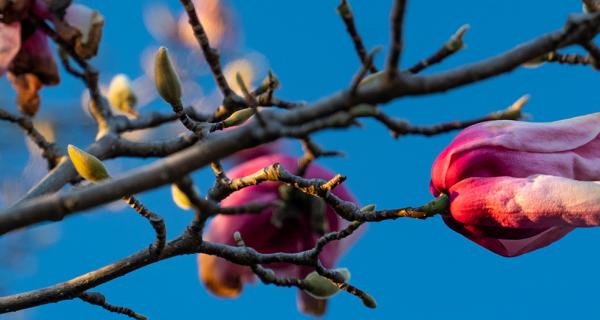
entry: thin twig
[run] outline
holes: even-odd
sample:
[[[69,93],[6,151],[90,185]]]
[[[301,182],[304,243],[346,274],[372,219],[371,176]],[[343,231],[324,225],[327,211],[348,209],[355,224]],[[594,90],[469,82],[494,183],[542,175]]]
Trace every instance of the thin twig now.
[[[88,303],[99,306],[111,312],[116,313],[122,314],[134,319],[142,320],[146,320],[148,318],[138,313],[129,308],[118,306],[112,305],[106,302],[106,299],[104,295],[98,292],[84,292],[79,295],[78,298]]]
[[[155,232],[156,238],[154,242],[151,246],[151,251],[154,256],[159,256],[164,248],[166,241],[166,229],[165,224],[163,218],[159,215],[147,209],[138,199],[133,196],[128,195],[123,197],[123,200],[135,210],[139,214],[150,222]]]
[[[341,1],[337,8],[337,11],[341,17],[346,27],[346,29],[352,40],[357,54],[363,66],[365,66],[371,73],[375,73],[378,71],[372,61],[369,62],[367,52],[363,43],[362,39],[357,31],[352,10],[347,0],[341,0]]]
[[[407,70],[414,74],[418,73],[428,67],[441,62],[453,54],[464,48],[464,43],[463,38],[464,34],[468,31],[469,25],[467,24],[460,27],[450,38],[439,50],[429,57],[419,62]]]
[[[395,0],[391,15],[391,39],[387,63],[386,67],[388,75],[388,78],[392,78],[396,76],[400,64],[402,49],[403,51],[403,27],[406,5],[406,0]]]

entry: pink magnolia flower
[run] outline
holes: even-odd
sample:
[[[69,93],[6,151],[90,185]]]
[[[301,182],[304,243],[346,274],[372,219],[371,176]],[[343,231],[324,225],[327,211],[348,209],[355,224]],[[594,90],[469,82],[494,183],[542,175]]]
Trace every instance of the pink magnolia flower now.
[[[332,208],[326,207],[324,203],[319,207],[321,199],[296,192],[288,193],[294,189],[282,187],[281,183],[267,182],[238,191],[222,201],[222,206],[234,206],[258,202],[269,202],[286,197],[286,206],[282,209],[267,209],[258,214],[228,215],[219,215],[213,219],[204,236],[204,240],[234,245],[233,232],[239,231],[247,245],[263,253],[284,252],[296,252],[313,248],[317,240],[323,232],[335,231],[346,227],[348,223],[337,215]],[[244,283],[255,281],[255,276],[249,267],[237,265],[215,256],[198,255],[200,277],[210,291],[217,295],[225,297],[235,297],[241,293]],[[267,166],[277,162],[293,173],[299,159],[282,154],[272,154],[253,159],[234,168],[227,173],[230,178],[236,178],[253,173]],[[338,259],[356,237],[356,233],[341,241],[335,241],[327,245],[319,257],[326,267],[333,267]],[[299,290],[298,297],[298,307],[302,312],[318,315],[323,314],[326,307],[326,300],[318,300]],[[284,264],[272,264],[265,266],[275,269],[277,276],[303,278],[313,270],[309,267]],[[307,172],[306,177],[327,179],[334,177],[332,173],[312,163]],[[332,192],[343,199],[350,201],[356,201],[343,186],[339,186]]]
[[[443,217],[449,227],[482,246],[502,256],[517,256],[546,246],[561,238],[577,227],[600,226],[600,113],[588,115],[549,123],[532,123],[504,120],[484,122],[464,129],[435,160],[432,170],[431,190],[434,195],[445,193],[450,196],[450,214]]]
[[[21,111],[32,116],[39,110],[40,98],[38,94],[43,85],[56,85],[59,81],[57,66],[48,43],[46,34],[42,31],[37,29],[31,18],[50,20],[55,24],[58,34],[65,40],[72,43],[76,52],[84,58],[88,58],[95,54],[99,40],[102,21],[99,22],[98,14],[92,14],[90,9],[80,5],[72,5],[65,9],[64,20],[54,15],[43,0],[14,0],[10,1],[0,1],[0,63],[0,76],[8,71],[10,80],[17,93],[17,103]]]

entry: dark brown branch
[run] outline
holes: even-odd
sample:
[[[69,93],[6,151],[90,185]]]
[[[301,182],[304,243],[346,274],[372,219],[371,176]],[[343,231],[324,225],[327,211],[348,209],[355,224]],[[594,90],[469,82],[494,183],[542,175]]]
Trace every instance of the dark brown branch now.
[[[361,67],[358,72],[354,77],[351,84],[350,89],[350,94],[355,95],[361,82],[365,77],[369,71],[371,66],[373,66],[374,58],[377,53],[382,49],[380,48],[376,48],[371,51],[367,57],[365,62]]]
[[[391,39],[387,63],[386,67],[389,77],[393,77],[397,74],[400,63],[401,53],[403,49],[403,27],[406,5],[406,0],[395,0],[391,15]]]
[[[144,267],[151,264],[180,255],[196,253],[201,253],[218,256],[237,264],[250,266],[254,264],[285,263],[308,266],[314,266],[318,253],[316,248],[296,253],[259,253],[254,249],[246,247],[242,248],[204,241],[200,241],[199,234],[188,232],[177,238],[167,243],[159,257],[155,257],[146,249],[141,250],[134,254],[102,268],[61,283],[48,287],[4,297],[0,297],[0,313],[10,312],[33,307],[49,303],[75,298],[90,289]],[[337,236],[324,235],[329,241],[338,240]],[[337,279],[336,274],[324,273],[331,279]]]
[[[224,76],[222,71],[219,54],[218,54],[217,50],[211,47],[205,30],[197,16],[195,7],[193,1],[189,0],[180,0],[189,18],[189,23],[191,26],[198,43],[211,70],[214,78],[225,99],[234,95],[235,95],[231,89]]]
[[[133,196],[128,195],[123,197],[123,200],[133,209],[140,215],[149,221],[153,228],[156,234],[156,238],[154,242],[150,248],[151,253],[155,256],[159,256],[164,248],[166,241],[166,227],[163,218],[159,215],[147,209],[138,199]]]
[[[592,65],[592,60],[590,56],[584,56],[577,54],[572,53],[566,54],[562,54],[554,52],[550,52],[546,57],[545,61],[549,62],[553,62],[561,64],[574,65]]]
[[[113,115],[108,103],[101,93],[98,84],[98,71],[89,64],[88,62],[77,55],[74,48],[66,41],[42,19],[34,15],[31,18],[37,26],[46,34],[84,70],[80,72],[71,67],[65,56],[61,53],[61,59],[65,65],[66,69],[75,76],[81,78],[88,89],[90,94],[90,104],[89,109],[91,114],[98,124],[99,130],[99,135],[105,134],[108,131],[114,131],[112,121]]]
[[[146,320],[148,318],[138,313],[129,308],[117,306],[112,305],[106,302],[106,299],[104,295],[98,292],[84,292],[77,297],[80,299],[88,303],[99,306],[106,310],[110,312],[122,314],[134,319],[142,320]]]
[[[592,42],[591,41],[589,42],[584,42],[582,45],[586,50],[591,58],[591,63],[594,67],[596,70],[600,69],[600,48]]]
[[[516,101],[510,106],[504,110],[495,112],[479,118],[461,121],[456,121],[429,126],[413,126],[407,121],[390,118],[377,107],[366,107],[370,110],[362,114],[369,114],[387,127],[391,132],[393,137],[396,138],[400,136],[409,134],[418,135],[431,136],[440,134],[455,130],[463,129],[475,124],[487,121],[498,120],[518,120],[523,118],[522,108],[528,100],[528,96],[523,96]]]
[[[131,157],[139,157],[143,158],[148,157],[162,157],[167,156],[191,146],[198,141],[198,137],[194,134],[189,133],[175,138],[162,141],[135,142],[122,138],[118,139],[113,147],[114,152],[120,156]]]
[[[377,104],[386,102],[397,97],[413,95],[420,95],[449,90],[508,72],[545,53],[570,45],[589,41],[600,29],[600,12],[570,19],[564,30],[549,33],[498,56],[479,62],[429,76],[417,76],[404,73],[391,83],[377,80],[366,85],[360,85],[356,96],[351,96],[345,91],[320,100],[310,107],[294,109],[280,115],[270,115],[268,128],[262,128],[252,123],[204,140],[202,144],[195,145],[183,151],[151,164],[132,171],[125,175],[91,187],[85,190],[33,200],[5,210],[0,215],[0,234],[28,225],[50,220],[54,217],[62,217],[65,213],[85,209],[118,199],[122,195],[119,190],[131,194],[137,193],[175,181],[190,172],[240,150],[268,142],[283,136],[303,137],[317,130],[344,125],[350,117],[342,115],[330,116],[341,110],[363,103]],[[36,187],[35,192],[48,192],[49,188],[45,187],[41,190]],[[62,186],[58,180],[51,187]],[[67,199],[74,205],[64,206]]]
[[[356,28],[352,10],[347,0],[341,0],[341,1],[337,8],[337,11],[341,17],[346,27],[346,29],[352,40],[356,51],[359,58],[363,66],[367,68],[369,72],[374,73],[378,71],[372,62],[373,61],[369,62],[368,55],[362,40]]]

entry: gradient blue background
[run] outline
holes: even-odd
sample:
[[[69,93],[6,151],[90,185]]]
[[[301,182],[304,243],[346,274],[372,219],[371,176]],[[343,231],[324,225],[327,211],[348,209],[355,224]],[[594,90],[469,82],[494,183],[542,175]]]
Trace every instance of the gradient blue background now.
[[[600,235],[597,229],[577,230],[549,247],[518,258],[507,259],[489,252],[448,229],[438,217],[424,221],[402,220],[371,224],[367,232],[339,264],[351,269],[353,283],[377,298],[378,309],[367,309],[353,296],[341,294],[332,299],[326,318],[331,319],[414,319],[596,318],[600,312],[598,297],[600,261],[598,250]],[[313,101],[345,87],[359,66],[353,47],[335,10],[338,0],[288,1],[232,1],[244,30],[244,46],[262,53],[283,83],[279,95],[287,99]],[[462,24],[469,23],[472,27],[466,37],[467,49],[427,72],[447,69],[495,55],[533,37],[562,27],[568,15],[581,11],[580,1],[410,1],[406,20],[403,65],[408,66],[433,52]],[[524,93],[532,94],[526,109],[534,121],[550,121],[598,111],[598,73],[589,68],[547,65],[537,69],[520,69],[510,74],[447,93],[400,100],[385,106],[385,112],[420,125],[479,116],[504,108]],[[225,300],[209,295],[197,279],[195,256],[184,256],[159,263],[98,287],[112,303],[127,306],[154,319],[304,318],[295,310],[295,290],[262,285],[249,285],[237,300]],[[431,198],[428,189],[431,162],[456,133],[429,138],[404,136],[395,141],[381,125],[367,120],[365,128],[321,133],[315,137],[322,146],[346,151],[348,157],[323,161],[331,169],[349,176],[347,185],[363,204],[376,203],[380,209],[422,204]],[[74,216],[63,222],[58,243],[35,252],[36,272],[21,273],[14,270],[7,275],[10,293],[51,285],[95,269],[144,247],[152,236],[147,225],[138,216],[97,210],[93,213]],[[147,45],[155,43],[144,27],[141,8],[151,1],[83,1],[99,10],[107,17],[101,55],[93,62],[104,72],[103,81],[119,71],[136,76],[141,73],[138,56]],[[359,30],[369,48],[388,44],[388,13],[393,1],[352,0]],[[38,307],[24,312],[29,319],[124,319],[76,300]],[[150,207],[164,215],[172,236],[184,227],[191,217],[172,205],[166,188],[143,193],[140,198]],[[58,105],[71,104],[72,112],[81,112],[77,105],[82,85],[65,74],[63,87],[46,90],[44,99],[55,106],[55,112],[65,112]],[[209,174],[204,171],[195,176],[199,189],[206,190],[212,182]],[[0,163],[3,168],[13,168],[5,156]],[[177,8],[178,1],[168,1],[171,8]]]

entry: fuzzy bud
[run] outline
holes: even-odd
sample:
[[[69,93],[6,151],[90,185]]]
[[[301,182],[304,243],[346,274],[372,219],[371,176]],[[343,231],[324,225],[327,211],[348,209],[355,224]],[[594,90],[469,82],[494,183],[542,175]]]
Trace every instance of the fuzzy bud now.
[[[85,179],[92,182],[98,182],[110,178],[110,176],[102,162],[97,158],[90,154],[72,145],[68,145],[68,154],[70,159],[79,175]]]
[[[171,105],[180,103],[182,93],[181,82],[168,54],[168,50],[164,47],[160,47],[157,52],[155,60],[155,84],[158,92],[163,99]]]
[[[133,116],[137,116],[137,112],[135,109],[137,98],[134,92],[130,81],[126,75],[122,74],[117,74],[111,81],[109,87],[107,96],[110,103],[114,108],[122,112]]]

